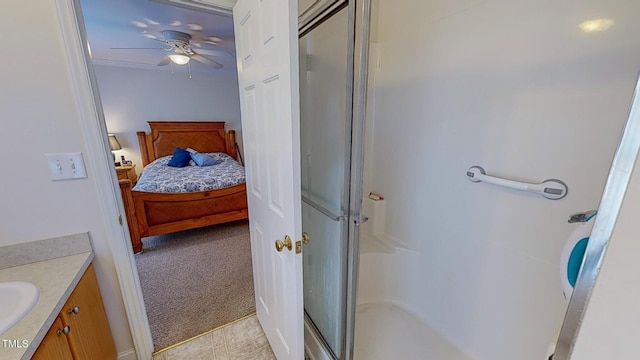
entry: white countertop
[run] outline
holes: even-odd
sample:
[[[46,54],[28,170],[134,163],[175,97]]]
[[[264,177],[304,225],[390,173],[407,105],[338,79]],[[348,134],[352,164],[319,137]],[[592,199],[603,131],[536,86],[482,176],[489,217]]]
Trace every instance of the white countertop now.
[[[19,322],[5,333],[0,336],[0,359],[7,360],[30,359],[70,295],[94,257],[93,252],[89,251],[78,254],[55,258],[23,265],[0,269],[0,282],[11,281],[25,281],[36,285],[40,291],[40,295],[38,301],[32,310]],[[2,340],[17,340],[18,345],[22,345],[25,339],[28,343],[28,347],[13,348],[7,347],[8,342]]]

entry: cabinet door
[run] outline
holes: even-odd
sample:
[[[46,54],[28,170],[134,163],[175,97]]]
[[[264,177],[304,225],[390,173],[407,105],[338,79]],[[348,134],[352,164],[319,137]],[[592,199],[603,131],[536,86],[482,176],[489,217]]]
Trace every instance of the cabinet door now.
[[[70,326],[70,331],[68,335],[68,339],[71,351],[75,359],[116,359],[116,352],[108,322],[92,264],[91,264],[83,276],[61,312],[60,316],[64,324]]]
[[[65,335],[62,331],[63,329],[63,324],[59,316],[55,320],[50,329],[45,336],[31,360],[73,360],[72,354]]]

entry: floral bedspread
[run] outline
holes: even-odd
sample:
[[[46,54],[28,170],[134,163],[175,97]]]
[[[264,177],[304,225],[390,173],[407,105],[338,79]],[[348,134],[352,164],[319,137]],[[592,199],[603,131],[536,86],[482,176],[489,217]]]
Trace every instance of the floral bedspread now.
[[[221,162],[217,165],[202,167],[196,165],[192,165],[179,168],[166,165],[172,156],[161,157],[146,166],[143,170],[137,183],[132,189],[136,191],[174,193],[195,192],[219,189],[240,184],[245,182],[245,168],[230,156],[224,153],[206,153]]]

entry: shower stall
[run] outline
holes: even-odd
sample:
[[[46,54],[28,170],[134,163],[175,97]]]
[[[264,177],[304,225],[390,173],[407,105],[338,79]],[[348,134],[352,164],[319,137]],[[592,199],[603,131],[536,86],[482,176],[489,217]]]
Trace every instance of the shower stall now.
[[[333,11],[300,39],[301,138],[303,229],[310,236],[303,252],[307,348],[314,359],[351,359],[546,360],[550,345],[556,342],[567,306],[561,284],[560,257],[567,239],[578,225],[566,222],[570,214],[597,208],[623,127],[640,67],[640,25],[632,15],[640,12],[640,2],[596,0],[581,2],[482,0],[362,0]],[[481,166],[488,175],[532,184],[558,178],[569,190],[560,200],[469,179],[468,169]]]

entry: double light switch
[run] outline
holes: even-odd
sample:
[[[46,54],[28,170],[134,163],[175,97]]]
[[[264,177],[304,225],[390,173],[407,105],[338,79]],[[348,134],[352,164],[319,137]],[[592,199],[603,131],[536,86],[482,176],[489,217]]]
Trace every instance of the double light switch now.
[[[76,153],[67,153],[45,154],[48,163],[51,180],[61,180],[83,178],[87,177],[86,171],[83,159],[82,153],[78,152]]]

